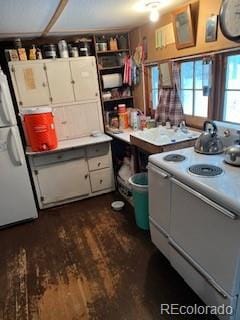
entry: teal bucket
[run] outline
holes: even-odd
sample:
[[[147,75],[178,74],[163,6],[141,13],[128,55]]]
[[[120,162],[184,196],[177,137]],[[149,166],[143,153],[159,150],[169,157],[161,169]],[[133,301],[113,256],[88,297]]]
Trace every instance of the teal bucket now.
[[[145,230],[149,230],[149,221],[148,200],[148,177],[147,173],[138,173],[129,178],[129,182],[132,187],[133,199],[134,209],[135,213],[135,217],[136,223],[138,227]]]

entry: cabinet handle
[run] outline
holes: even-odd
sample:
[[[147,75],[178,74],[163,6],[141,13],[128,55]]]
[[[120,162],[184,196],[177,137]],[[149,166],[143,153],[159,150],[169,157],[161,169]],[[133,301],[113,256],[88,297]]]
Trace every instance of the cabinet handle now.
[[[75,84],[75,81],[73,80],[70,82],[73,84]]]
[[[84,178],[87,179],[89,175],[87,174],[85,174]]]
[[[46,86],[45,81],[44,83],[43,81],[42,85],[45,89]]]
[[[148,171],[149,169],[151,170],[156,174],[161,176],[162,178],[166,179],[170,177],[171,177],[171,175],[162,171],[161,170],[161,169],[153,167],[154,166],[150,165],[148,167]]]
[[[99,162],[98,165],[99,168],[101,166],[101,162]]]
[[[225,216],[234,220],[238,219],[238,216],[230,211],[224,208],[208,198],[200,193],[187,186],[174,178],[171,178],[171,181],[180,187],[198,198],[207,204],[211,206],[219,212]]]
[[[169,245],[185,260],[194,268],[194,270],[198,272],[213,288],[225,299],[228,297],[218,284],[196,265],[193,260],[189,257],[187,255],[181,248],[170,239],[169,241]]]
[[[95,96],[98,96],[98,93],[95,93]]]
[[[101,180],[100,178],[100,184],[104,183],[103,182],[102,178]]]

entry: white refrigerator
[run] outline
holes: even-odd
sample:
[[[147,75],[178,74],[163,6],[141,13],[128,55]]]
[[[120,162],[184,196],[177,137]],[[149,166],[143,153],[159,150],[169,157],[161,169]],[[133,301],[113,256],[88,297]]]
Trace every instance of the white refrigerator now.
[[[38,217],[36,206],[31,185],[23,148],[16,120],[15,114],[8,84],[6,77],[0,67],[0,228],[6,226],[25,220],[33,219]]]

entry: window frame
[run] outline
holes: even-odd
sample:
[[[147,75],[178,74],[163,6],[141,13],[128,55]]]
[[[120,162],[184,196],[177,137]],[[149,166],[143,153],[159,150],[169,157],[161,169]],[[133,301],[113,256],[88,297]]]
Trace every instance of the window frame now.
[[[159,94],[160,84],[160,72],[159,72],[158,79],[158,87],[157,89],[153,89],[152,84],[152,69],[153,67],[157,67],[159,71],[159,68],[159,63],[154,63],[150,65],[149,65],[147,69],[148,69],[148,91],[149,89],[148,96],[148,102],[149,106],[148,107],[150,111],[150,113],[154,113],[156,109],[153,108],[153,101],[152,94],[153,90],[158,90],[158,94]]]
[[[193,115],[189,115],[184,113],[184,116],[186,120],[186,124],[192,127],[202,129],[204,122],[211,117],[212,113],[213,99],[214,92],[215,76],[215,60],[213,56],[212,63],[212,86],[210,94],[208,97],[208,113],[206,117],[197,116],[192,114]],[[187,58],[180,61],[179,60],[180,68],[180,73],[181,71],[181,64],[183,63],[190,62],[194,62],[193,77],[193,88],[191,89],[182,89],[181,86],[181,73],[180,76],[180,91],[184,90],[188,91],[188,90],[193,92],[193,113],[194,111],[195,95],[195,91],[200,91],[200,89],[196,89],[194,88],[195,80],[195,62],[198,61],[202,61],[204,57],[205,56],[198,56],[200,57],[192,58]],[[207,53],[206,56],[208,56]]]
[[[240,55],[240,50],[233,50],[235,51],[230,51],[222,54],[221,57],[221,64],[222,66],[220,72],[220,84],[219,88],[220,88],[219,92],[218,97],[216,95],[216,99],[218,99],[218,112],[219,113],[215,114],[215,119],[217,116],[217,119],[223,122],[239,125],[240,125],[240,123],[236,122],[232,122],[224,120],[224,115],[225,109],[224,111],[225,95],[226,90],[227,72],[227,59],[229,56]],[[240,88],[238,91],[237,89],[235,90],[240,92]],[[219,65],[220,67],[220,62]]]

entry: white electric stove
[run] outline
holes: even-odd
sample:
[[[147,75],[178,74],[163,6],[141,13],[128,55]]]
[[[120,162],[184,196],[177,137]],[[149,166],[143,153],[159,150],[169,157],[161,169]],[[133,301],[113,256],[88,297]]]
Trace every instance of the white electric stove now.
[[[233,314],[218,314],[219,319],[238,320],[240,316],[240,302],[238,297],[240,290],[240,167],[234,167],[224,162],[224,155],[203,155],[195,152],[193,148],[188,148],[171,152],[156,154],[149,157],[149,203],[150,229],[152,241],[167,258],[175,269],[180,273],[185,280],[207,305],[214,306],[223,306],[231,308]]]

